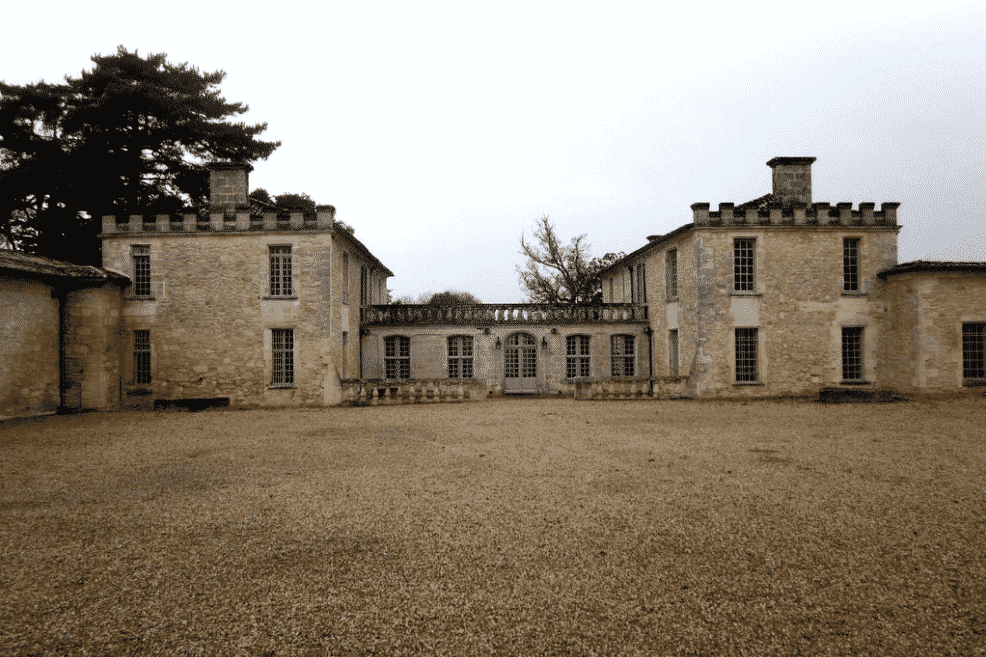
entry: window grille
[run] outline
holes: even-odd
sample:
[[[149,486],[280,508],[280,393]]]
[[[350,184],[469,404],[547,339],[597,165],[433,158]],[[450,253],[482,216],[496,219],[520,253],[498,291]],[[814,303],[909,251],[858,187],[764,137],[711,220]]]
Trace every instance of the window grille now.
[[[510,378],[532,378],[537,376],[537,365],[536,344],[533,336],[526,334],[513,334],[507,338],[505,352],[505,377]]]
[[[679,345],[678,330],[669,330],[669,372],[670,376],[678,376],[679,364]]]
[[[758,382],[758,328],[735,328],[736,380],[739,383]]]
[[[131,253],[133,260],[134,270],[133,295],[137,297],[151,297],[150,245],[133,245],[131,248]]]
[[[293,280],[292,246],[269,246],[269,296],[291,296],[293,292]]]
[[[465,379],[473,377],[473,338],[469,336],[453,336],[448,338],[448,376],[452,379]]]
[[[385,377],[388,379],[399,379],[401,380],[410,378],[410,338],[403,336],[390,336],[385,339]]]
[[[673,249],[667,252],[666,259],[666,290],[667,298],[669,301],[678,299],[678,277],[677,250]]]
[[[848,381],[860,381],[864,379],[863,355],[863,327],[842,327],[842,379]]]
[[[590,336],[575,335],[566,337],[566,375],[568,379],[590,377]]]
[[[611,337],[611,373],[613,377],[631,377],[635,375],[635,352],[634,337],[630,335],[616,335]]]
[[[859,291],[859,244],[860,240],[857,238],[845,238],[844,243],[843,291]]]
[[[273,373],[272,384],[276,386],[289,386],[294,384],[294,342],[293,329],[272,329],[272,336]]]
[[[962,329],[963,367],[963,379],[970,380],[981,380],[986,379],[986,323],[964,323]]]
[[[741,292],[755,292],[755,238],[736,238],[734,242],[734,291]]]
[[[133,379],[135,384],[151,384],[151,360],[150,341],[149,330],[136,330],[133,332],[134,344],[134,360]]]

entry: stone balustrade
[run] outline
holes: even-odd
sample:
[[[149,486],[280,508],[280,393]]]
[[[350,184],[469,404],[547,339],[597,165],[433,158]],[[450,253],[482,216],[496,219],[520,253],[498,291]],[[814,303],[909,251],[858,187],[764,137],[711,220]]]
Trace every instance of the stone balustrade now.
[[[423,380],[397,381],[393,380],[345,380],[341,382],[342,390],[342,401],[343,405],[364,406],[390,405],[422,403],[451,403],[486,400],[487,394],[486,384],[473,380],[427,379]]]
[[[361,322],[362,326],[383,325],[481,325],[506,324],[615,323],[646,322],[648,318],[647,306],[634,304],[612,304],[600,303],[586,306],[576,306],[565,304],[474,304],[454,306],[421,305],[417,304],[399,305],[374,305],[361,308]]]
[[[686,398],[688,381],[687,377],[638,377],[636,378],[613,378],[582,381],[576,382],[574,395],[576,399],[589,399],[596,400],[650,398],[663,399]]]
[[[102,220],[102,233],[106,235],[126,233],[179,233],[273,231],[328,230],[335,226],[334,216],[335,212],[332,206],[319,207],[317,213],[312,215],[301,212],[252,214],[248,211],[239,211],[234,213],[214,212],[205,215],[194,213],[181,214],[131,215],[120,217],[113,215],[103,215]]]

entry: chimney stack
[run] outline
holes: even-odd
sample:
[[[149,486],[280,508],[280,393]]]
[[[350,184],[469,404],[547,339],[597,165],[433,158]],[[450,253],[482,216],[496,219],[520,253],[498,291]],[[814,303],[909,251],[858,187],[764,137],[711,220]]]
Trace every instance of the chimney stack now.
[[[802,203],[809,207],[812,202],[811,165],[817,158],[813,157],[775,157],[766,163],[772,168],[772,191],[775,201],[779,202],[783,207],[790,207],[797,203]]]
[[[207,165],[210,175],[210,209],[212,213],[232,214],[239,210],[249,209],[249,200],[248,175],[253,167],[247,163],[211,163]]]

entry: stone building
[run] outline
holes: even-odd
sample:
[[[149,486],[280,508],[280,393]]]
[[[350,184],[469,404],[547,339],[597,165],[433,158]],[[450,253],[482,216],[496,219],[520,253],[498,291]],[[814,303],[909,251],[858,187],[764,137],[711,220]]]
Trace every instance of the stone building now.
[[[658,235],[602,273],[603,303],[581,307],[528,304],[481,304],[455,307],[385,304],[387,278],[393,275],[358,239],[335,224],[333,206],[319,206],[314,214],[285,213],[248,199],[248,165],[210,165],[210,207],[178,215],[103,216],[103,267],[99,270],[0,249],[0,356],[0,416],[89,409],[148,408],[175,402],[222,400],[234,405],[282,406],[475,400],[494,394],[561,394],[579,397],[737,397],[817,394],[822,388],[955,392],[986,384],[986,263],[897,262],[897,203],[813,203],[810,156],[772,158],[772,193],[745,203],[692,204],[692,221],[665,235]]]

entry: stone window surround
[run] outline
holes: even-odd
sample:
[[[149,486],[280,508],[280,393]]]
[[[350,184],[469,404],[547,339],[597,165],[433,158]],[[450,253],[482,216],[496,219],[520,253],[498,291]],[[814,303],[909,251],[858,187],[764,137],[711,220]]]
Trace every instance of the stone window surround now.
[[[761,385],[760,341],[762,337],[759,327],[734,327],[734,385]],[[743,340],[742,346],[747,348],[741,352],[741,340]]]
[[[843,274],[841,278],[841,294],[844,296],[865,296],[866,292],[864,287],[860,269],[863,238],[860,235],[843,237]],[[851,266],[853,271],[850,271],[850,256],[854,261]],[[855,252],[851,254],[850,247],[850,241],[853,241],[852,250]],[[851,284],[850,277],[855,279]],[[852,287],[847,289],[847,285],[851,285]]]
[[[295,367],[297,350],[297,335],[294,327],[269,328],[271,344],[271,380],[270,388],[283,389],[296,387],[296,371]],[[282,366],[278,367],[278,357],[280,353]],[[290,343],[286,339],[290,337]],[[280,335],[281,341],[277,340]]]
[[[741,235],[733,237],[731,258],[733,271],[731,288],[732,294],[748,296],[757,294],[757,262],[758,250],[757,246],[758,238],[754,236],[747,236]],[[743,271],[744,267],[750,271]],[[743,272],[738,275],[737,270]],[[745,277],[741,281],[740,276]]]
[[[151,248],[149,244],[131,244],[130,253],[132,263],[133,279],[131,290],[131,298],[137,300],[153,300],[151,277]]]
[[[446,370],[450,379],[458,380],[471,379],[475,376],[474,361],[475,355],[473,337],[468,335],[459,334],[448,336],[446,343]],[[453,375],[453,364],[454,362],[455,375]]]
[[[132,385],[148,385],[152,383],[151,368],[151,355],[150,330],[146,329],[133,330],[133,362]]]
[[[592,377],[591,346],[591,336],[583,334],[566,335],[566,381],[572,381]]]
[[[678,284],[678,261],[677,256],[678,252],[678,248],[671,248],[665,254],[665,272],[666,298],[669,303],[679,299]]]
[[[845,385],[866,385],[870,383],[866,378],[865,356],[865,325],[845,325],[841,327],[840,365],[842,377],[840,384]],[[847,348],[852,350],[851,357],[859,361],[857,365],[846,365]],[[859,377],[846,377],[849,366],[858,369]]]
[[[294,251],[293,244],[268,244],[268,266],[267,287],[265,299],[297,299],[295,270],[294,265]],[[275,266],[279,272],[287,271],[286,275],[278,277],[278,286],[275,286]],[[275,294],[275,287],[280,287],[282,291]]]

